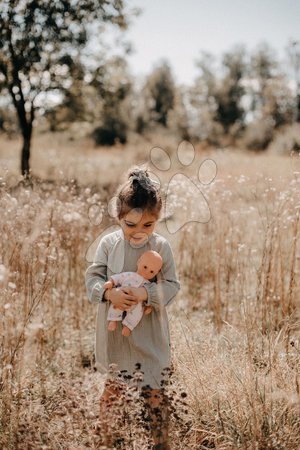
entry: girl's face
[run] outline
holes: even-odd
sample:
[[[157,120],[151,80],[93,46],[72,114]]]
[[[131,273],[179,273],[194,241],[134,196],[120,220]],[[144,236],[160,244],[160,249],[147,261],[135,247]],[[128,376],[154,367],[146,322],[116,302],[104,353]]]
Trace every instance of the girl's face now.
[[[141,244],[149,238],[153,231],[155,227],[158,218],[150,212],[146,211],[137,208],[129,211],[119,222],[124,234],[124,238],[134,244]]]

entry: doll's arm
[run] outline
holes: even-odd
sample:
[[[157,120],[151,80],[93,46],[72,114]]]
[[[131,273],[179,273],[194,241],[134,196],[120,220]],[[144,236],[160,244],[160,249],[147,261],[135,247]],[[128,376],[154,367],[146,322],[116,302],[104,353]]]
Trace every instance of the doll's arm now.
[[[114,281],[111,277],[107,282],[104,283],[103,288],[106,289],[111,289],[115,286]]]
[[[147,315],[151,313],[153,309],[153,307],[151,306],[145,306],[144,310],[144,314]]]

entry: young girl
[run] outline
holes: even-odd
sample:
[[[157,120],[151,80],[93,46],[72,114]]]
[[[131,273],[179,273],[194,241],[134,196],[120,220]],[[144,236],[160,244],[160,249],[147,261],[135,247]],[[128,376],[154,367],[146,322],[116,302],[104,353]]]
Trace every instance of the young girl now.
[[[162,206],[161,193],[149,176],[147,169],[135,167],[128,171],[128,179],[117,191],[118,202],[117,221],[121,228],[102,238],[97,248],[93,264],[87,268],[85,278],[88,298],[91,303],[98,303],[96,326],[96,337],[95,354],[97,367],[106,374],[109,364],[115,363],[120,373],[132,376],[138,365],[144,374],[144,379],[139,386],[151,394],[147,396],[143,395],[152,412],[151,425],[152,436],[155,444],[154,449],[169,449],[168,440],[168,404],[162,388],[163,370],[171,366],[169,325],[166,307],[175,297],[180,288],[180,284],[177,278],[173,254],[169,243],[164,237],[154,231]],[[135,271],[138,259],[147,250],[157,251],[162,257],[163,265],[160,271],[152,281],[143,287],[121,287],[110,289],[103,289],[104,283],[115,273],[126,271]],[[129,337],[124,337],[121,332],[122,322],[117,323],[117,332],[111,334],[107,330],[107,314],[110,303],[124,311],[128,311],[132,305],[140,302],[152,306],[152,313],[143,317]],[[106,418],[105,407],[111,408],[112,403],[126,387],[127,377],[121,380],[106,381],[105,388],[100,400],[101,415]],[[108,436],[108,445],[112,438]]]

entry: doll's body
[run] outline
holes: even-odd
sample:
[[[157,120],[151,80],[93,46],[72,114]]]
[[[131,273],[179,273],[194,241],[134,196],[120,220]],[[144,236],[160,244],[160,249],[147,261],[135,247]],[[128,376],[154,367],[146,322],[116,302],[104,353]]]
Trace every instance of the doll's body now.
[[[125,286],[140,287],[150,282],[149,280],[153,278],[160,270],[162,266],[162,259],[158,252],[150,250],[141,255],[137,263],[137,272],[125,272],[111,276],[110,280],[105,283],[103,287],[106,289],[111,289],[117,286]],[[144,307],[140,301],[138,304],[132,306],[128,311],[124,319],[122,320],[123,311],[116,308],[111,304],[109,308],[107,320],[109,321],[108,328],[109,331],[113,331],[116,329],[118,321],[122,321],[123,326],[122,333],[123,336],[129,336],[134,327],[138,324],[144,314],[150,314],[152,310],[151,306]]]

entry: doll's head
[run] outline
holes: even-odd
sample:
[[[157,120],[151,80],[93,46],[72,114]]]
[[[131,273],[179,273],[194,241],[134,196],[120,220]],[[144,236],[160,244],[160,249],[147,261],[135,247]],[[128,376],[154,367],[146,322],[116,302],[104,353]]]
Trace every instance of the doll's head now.
[[[138,260],[137,265],[137,273],[143,277],[148,280],[152,279],[160,270],[162,266],[163,262],[161,257],[159,253],[155,251],[151,250],[149,250],[142,254]]]

